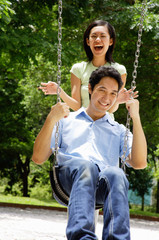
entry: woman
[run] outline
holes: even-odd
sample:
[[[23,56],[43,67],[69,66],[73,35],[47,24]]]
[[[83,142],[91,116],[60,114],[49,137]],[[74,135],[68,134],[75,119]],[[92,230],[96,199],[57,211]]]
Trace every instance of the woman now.
[[[114,28],[111,24],[105,21],[101,20],[96,20],[89,25],[86,30],[84,34],[84,48],[89,61],[74,64],[71,70],[71,97],[68,95],[61,88],[60,96],[63,101],[67,103],[72,110],[78,110],[82,106],[87,107],[89,102],[88,86],[89,78],[92,72],[93,71],[100,66],[111,66],[118,70],[121,76],[123,83],[123,89],[121,90],[116,103],[114,105],[109,112],[111,113],[117,110],[119,104],[126,102],[129,98],[131,90],[127,91],[124,88],[126,81],[126,68],[122,65],[115,62],[114,61],[112,56],[115,44],[116,37]],[[49,82],[47,83],[41,83],[40,89],[47,95],[50,94],[57,94],[57,84],[54,82]],[[134,96],[137,97],[137,95]]]

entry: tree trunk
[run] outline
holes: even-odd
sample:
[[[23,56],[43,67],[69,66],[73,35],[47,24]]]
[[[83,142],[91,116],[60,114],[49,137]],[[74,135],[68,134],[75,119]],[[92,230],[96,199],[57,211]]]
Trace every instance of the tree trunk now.
[[[20,159],[21,172],[21,176],[23,184],[23,188],[22,189],[23,193],[23,197],[29,197],[28,190],[28,177],[30,170],[30,158],[26,157],[24,164]]]
[[[144,194],[142,197],[142,203],[141,210],[144,211]]]
[[[159,213],[159,179],[157,182],[157,200],[156,209],[156,213]]]

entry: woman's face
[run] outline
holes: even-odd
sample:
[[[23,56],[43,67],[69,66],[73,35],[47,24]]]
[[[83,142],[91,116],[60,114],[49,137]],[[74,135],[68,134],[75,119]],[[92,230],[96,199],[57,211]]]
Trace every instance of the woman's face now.
[[[86,39],[87,43],[87,44],[90,48],[92,52],[93,56],[93,58],[98,57],[103,57],[105,58],[106,53],[110,45],[111,46],[113,43],[113,39],[111,38],[110,37],[107,27],[108,26],[97,26],[93,28],[92,28],[89,35],[89,38]]]

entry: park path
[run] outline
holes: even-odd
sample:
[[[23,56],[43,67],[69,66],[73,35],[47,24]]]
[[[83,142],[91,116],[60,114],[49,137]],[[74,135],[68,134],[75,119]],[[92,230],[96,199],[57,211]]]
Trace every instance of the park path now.
[[[0,207],[0,240],[66,240],[65,234],[65,230],[67,221],[67,213],[65,212],[56,211],[39,209],[34,209],[28,208],[24,209],[9,207]],[[131,229],[131,240],[159,240],[159,222],[157,222],[135,219],[130,219]],[[97,223],[96,233],[99,239],[101,240],[102,230],[102,216],[100,215],[98,219],[98,225]]]

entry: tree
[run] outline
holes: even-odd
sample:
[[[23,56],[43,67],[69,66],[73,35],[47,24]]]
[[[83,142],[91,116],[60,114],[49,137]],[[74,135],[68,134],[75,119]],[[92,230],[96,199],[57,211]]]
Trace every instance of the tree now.
[[[154,152],[155,158],[154,159],[155,173],[155,177],[157,181],[157,194],[156,199],[157,197],[156,206],[156,212],[159,213],[159,158],[158,160],[159,154],[159,145],[158,143],[156,150]]]
[[[153,185],[153,176],[152,169],[149,167],[145,168],[147,169],[141,170],[131,170],[131,173],[128,178],[129,178],[130,185],[130,189],[132,189],[137,195],[137,196],[141,197],[141,210],[144,211],[144,198],[145,194],[149,194],[150,190]]]
[[[3,32],[4,28],[4,25],[8,24],[11,20],[11,18],[12,14],[16,13],[12,10],[14,9],[11,9],[11,2],[7,0],[0,0],[0,7],[1,5],[0,10],[0,28]]]
[[[29,166],[33,142],[37,133],[41,127],[48,111],[52,104],[56,102],[56,97],[50,96],[45,96],[39,92],[37,88],[41,81],[55,81],[57,69],[56,63],[57,59],[57,42],[58,10],[57,5],[58,1],[47,0],[23,1],[12,0],[11,2],[7,1],[2,1],[4,10],[0,12],[0,16],[7,16],[8,20],[0,19],[0,65],[1,69],[0,78],[0,106],[2,110],[0,126],[2,127],[1,156],[2,173],[10,178],[11,183],[21,181],[25,171],[25,181],[29,170]],[[136,48],[137,34],[141,9],[141,1],[129,1],[121,0],[117,1],[105,0],[90,0],[83,1],[63,0],[63,24],[62,28],[63,32],[62,45],[62,86],[70,95],[70,88],[69,71],[73,63],[86,59],[82,44],[83,44],[83,29],[94,19],[103,19],[108,21],[115,27],[117,35],[117,42],[114,57],[115,61],[125,65],[128,72],[127,88],[130,87],[131,75],[133,68],[134,55]],[[158,5],[157,0],[152,0],[148,2],[148,9],[144,23],[141,51],[138,70],[137,87],[140,93],[140,111],[145,133],[147,137],[149,154],[153,156],[158,142],[158,121],[159,117],[158,100],[159,91],[158,86],[157,69],[159,56],[157,48],[158,44],[158,28],[157,24],[158,18]],[[121,108],[115,113],[115,117],[119,122],[125,123],[126,115],[125,106]],[[18,172],[15,178],[15,168]],[[27,187],[27,180],[25,184]]]
[[[0,83],[1,89],[0,87],[1,94],[0,98],[1,116],[0,127],[1,125],[1,138],[0,142],[1,150],[0,148],[1,156],[1,176],[7,176],[9,180],[8,183],[7,191],[12,192],[13,185],[17,182],[22,183],[22,188],[23,196],[28,196],[28,184],[27,180],[30,169],[29,166],[32,153],[33,142],[34,136],[32,135],[31,126],[28,125],[28,114],[26,110],[25,104],[23,104],[24,94],[19,83],[20,79],[24,78],[26,73],[25,71],[31,64],[31,59],[36,64],[36,53],[43,51],[44,57],[48,50],[48,59],[50,52],[54,49],[47,39],[47,32],[44,34],[45,29],[40,29],[41,27],[39,20],[41,16],[38,15],[36,20],[36,5],[39,10],[38,2],[34,2],[34,8],[30,9],[29,1],[12,1],[12,7],[15,13],[1,30],[0,41],[0,64],[1,68]],[[41,14],[47,16],[47,13],[52,14],[53,12],[49,10],[47,5],[44,6],[46,7],[41,10]],[[43,24],[47,25],[45,16]],[[33,12],[34,16],[30,14]],[[50,35],[50,40],[52,36]]]

